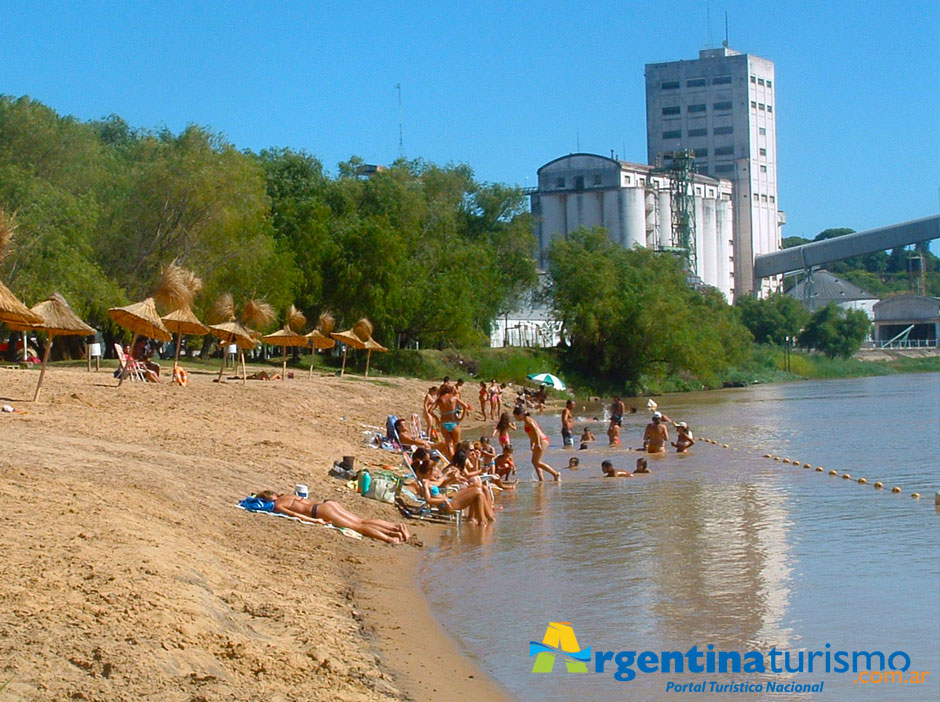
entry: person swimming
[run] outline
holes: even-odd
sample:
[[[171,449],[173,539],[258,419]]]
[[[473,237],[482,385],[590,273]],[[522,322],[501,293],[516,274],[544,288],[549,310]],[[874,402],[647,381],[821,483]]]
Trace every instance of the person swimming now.
[[[580,445],[579,450],[585,450],[589,448],[589,444],[595,441],[596,439],[595,435],[592,433],[588,427],[585,427],[582,433],[580,440]]]
[[[580,460],[576,457],[572,457],[569,459],[568,468],[570,470],[578,470],[580,466]]]
[[[605,477],[632,477],[631,473],[627,471],[617,470],[614,469],[610,460],[604,460],[601,465],[602,471]]]

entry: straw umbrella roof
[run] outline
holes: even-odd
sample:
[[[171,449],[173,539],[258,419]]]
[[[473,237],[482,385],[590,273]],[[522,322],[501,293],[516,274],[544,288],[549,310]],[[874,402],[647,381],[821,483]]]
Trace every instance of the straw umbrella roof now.
[[[195,335],[200,336],[208,333],[210,329],[199,320],[188,306],[184,306],[161,318],[164,324],[168,330],[174,333],[186,335]]]
[[[28,309],[1,281],[0,283],[0,321],[9,324],[19,324],[24,326],[41,324],[44,321],[42,317]]]
[[[276,332],[263,336],[262,339],[265,343],[284,347],[291,346],[306,347],[309,343],[308,337],[295,332],[288,327],[284,328]]]
[[[255,339],[253,330],[248,328],[236,321],[222,323],[208,326],[210,332],[222,340],[233,342],[241,349],[249,349],[254,347],[258,343]]]
[[[356,349],[365,349],[366,347],[365,342],[351,330],[348,330],[340,332],[335,332],[330,335],[333,339],[340,341]]]
[[[170,341],[172,336],[163,323],[157,311],[153,298],[148,298],[143,301],[128,306],[112,308],[108,310],[109,315],[115,323],[127,329],[136,334],[161,341]]]
[[[77,316],[62,295],[56,292],[44,301],[34,306],[31,311],[42,319],[42,323],[25,325],[10,323],[10,329],[19,330],[35,329],[45,331],[52,335],[74,335],[83,336],[92,335],[97,332]]]
[[[315,348],[329,349],[335,347],[335,342],[333,339],[317,330],[314,330],[309,333],[305,337],[308,341]]]
[[[374,340],[374,339],[370,338],[365,342],[364,348],[370,351],[381,352],[386,352],[389,350]]]

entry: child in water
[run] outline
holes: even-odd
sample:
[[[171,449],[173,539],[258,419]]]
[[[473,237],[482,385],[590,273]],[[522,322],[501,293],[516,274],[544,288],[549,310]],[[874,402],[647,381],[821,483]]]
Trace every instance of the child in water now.
[[[636,464],[634,475],[639,474],[647,474],[651,473],[648,467],[647,458],[638,458]]]
[[[588,427],[585,427],[583,431],[580,439],[581,443],[579,449],[580,450],[584,450],[588,448],[590,443],[596,440],[595,436]]]
[[[677,440],[671,444],[677,449],[677,453],[687,453],[688,450],[695,442],[691,432],[686,422],[679,422],[674,424],[677,431]]]
[[[620,424],[612,421],[608,430],[609,446],[614,447],[619,447],[621,444],[621,428]]]
[[[516,426],[511,420],[509,413],[503,412],[500,417],[496,426],[493,432],[493,436],[498,438],[500,445],[504,448],[510,445],[510,430],[515,430]]]
[[[513,447],[508,443],[503,446],[503,452],[495,458],[495,473],[503,480],[507,479],[511,474],[515,476],[516,470],[513,458]]]
[[[614,469],[610,460],[604,460],[601,465],[604,477],[632,477],[632,474],[626,471],[619,471]]]
[[[490,443],[490,439],[487,437],[481,437],[479,443],[479,449],[482,462],[482,466],[484,473],[493,473],[495,467],[496,451],[494,447]]]
[[[579,469],[580,460],[576,457],[572,457],[569,459],[568,470],[575,470]]]

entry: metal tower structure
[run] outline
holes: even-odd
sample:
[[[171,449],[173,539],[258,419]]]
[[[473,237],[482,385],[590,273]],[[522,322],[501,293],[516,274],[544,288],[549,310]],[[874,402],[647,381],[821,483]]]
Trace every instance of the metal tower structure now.
[[[681,256],[689,273],[695,273],[697,269],[695,231],[696,231],[694,185],[694,154],[691,150],[684,149],[673,152],[671,161],[664,169],[670,176],[672,223],[671,241],[672,247]]]

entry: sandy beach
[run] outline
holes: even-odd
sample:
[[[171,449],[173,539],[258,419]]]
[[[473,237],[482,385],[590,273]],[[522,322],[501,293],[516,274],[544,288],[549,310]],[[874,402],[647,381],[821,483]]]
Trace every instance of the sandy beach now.
[[[413,576],[423,549],[348,538],[336,530],[242,512],[234,504],[252,491],[267,488],[289,492],[295,483],[307,483],[314,497],[334,499],[361,515],[401,521],[394,507],[357,496],[326,474],[334,459],[355,454],[358,465],[394,463],[394,455],[363,446],[363,425],[381,425],[388,413],[409,416],[419,405],[427,384],[417,380],[319,377],[282,382],[212,383],[213,373],[192,373],[189,388],[128,382],[118,389],[110,373],[54,368],[48,372],[41,402],[29,403],[37,372],[0,369],[0,397],[26,414],[0,414],[6,449],[0,461],[0,517],[4,545],[0,571],[0,683],[2,700],[247,700],[423,700],[506,699],[501,690],[476,668],[432,618]],[[412,529],[424,543],[434,543],[439,528],[419,526]]]

